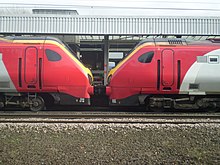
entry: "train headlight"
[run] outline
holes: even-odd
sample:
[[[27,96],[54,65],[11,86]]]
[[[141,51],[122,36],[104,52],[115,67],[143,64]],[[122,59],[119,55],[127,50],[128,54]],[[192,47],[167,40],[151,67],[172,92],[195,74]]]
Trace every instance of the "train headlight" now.
[[[112,76],[111,74],[109,77],[108,75],[107,84],[110,84]]]

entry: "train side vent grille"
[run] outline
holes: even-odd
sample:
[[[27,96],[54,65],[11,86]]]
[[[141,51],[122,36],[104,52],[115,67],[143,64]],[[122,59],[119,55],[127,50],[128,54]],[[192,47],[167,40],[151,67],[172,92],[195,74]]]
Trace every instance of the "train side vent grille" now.
[[[189,85],[189,89],[190,89],[194,90],[199,89],[199,84],[191,83]]]
[[[168,40],[169,44],[172,45],[183,45],[183,41],[181,40]]]

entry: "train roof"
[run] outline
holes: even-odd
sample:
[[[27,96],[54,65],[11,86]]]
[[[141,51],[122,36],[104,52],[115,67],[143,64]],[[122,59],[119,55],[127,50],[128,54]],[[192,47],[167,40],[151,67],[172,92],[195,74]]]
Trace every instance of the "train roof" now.
[[[144,44],[148,43],[149,45],[160,46],[167,45],[165,46],[170,45],[170,46],[183,45],[212,45],[213,47],[213,44],[218,45],[220,45],[220,39],[212,39],[196,41],[192,40],[188,40],[179,38],[170,39],[166,38],[153,38],[149,39],[146,39],[139,42],[136,46],[137,47],[143,44]]]
[[[15,43],[19,41],[19,43],[36,43],[36,41],[39,41],[39,43],[44,43],[45,40],[49,40],[58,42],[58,43],[62,44],[62,41],[56,38],[52,37],[45,36],[39,37],[32,37],[16,36],[8,36],[3,38],[2,37],[2,41],[7,42],[15,42]]]

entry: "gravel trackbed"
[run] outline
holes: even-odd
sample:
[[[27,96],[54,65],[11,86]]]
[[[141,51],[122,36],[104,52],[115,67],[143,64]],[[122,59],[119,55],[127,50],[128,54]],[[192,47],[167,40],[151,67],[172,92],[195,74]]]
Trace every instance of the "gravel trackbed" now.
[[[174,124],[64,124],[47,124],[43,123],[37,124],[24,124],[0,123],[0,165],[66,165],[71,164],[82,165],[99,164],[101,165],[110,164],[114,165],[119,164],[128,164],[132,165],[137,164],[204,164],[219,164],[220,160],[220,124],[182,124],[178,125]]]

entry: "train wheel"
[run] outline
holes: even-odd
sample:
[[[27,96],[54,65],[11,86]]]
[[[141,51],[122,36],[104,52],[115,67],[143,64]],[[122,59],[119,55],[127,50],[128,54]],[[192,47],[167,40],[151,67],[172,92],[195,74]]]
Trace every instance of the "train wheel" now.
[[[39,96],[37,96],[37,97],[32,99],[32,101],[31,99],[32,103],[30,107],[30,110],[33,111],[37,112],[38,111],[44,110],[45,106],[45,103],[43,98]]]

